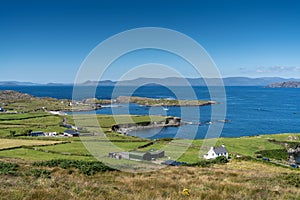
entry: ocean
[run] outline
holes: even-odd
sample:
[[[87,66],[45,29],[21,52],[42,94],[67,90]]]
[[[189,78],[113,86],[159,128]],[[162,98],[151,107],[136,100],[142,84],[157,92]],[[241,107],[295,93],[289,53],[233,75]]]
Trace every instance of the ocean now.
[[[249,87],[241,86],[239,87],[225,87],[226,93],[226,101],[220,103],[212,106],[222,106],[226,103],[227,107],[224,126],[221,133],[220,137],[229,137],[252,136],[262,134],[291,133],[300,132],[300,89],[292,88],[281,88]],[[129,105],[121,105],[121,107],[106,107],[95,112],[99,114],[115,114],[156,115],[175,116],[182,117],[182,121],[194,123],[180,126],[181,133],[179,137],[200,139],[206,137],[207,130],[215,126],[222,126],[224,122],[216,119],[212,120],[211,111],[211,106],[204,106],[199,109],[194,107],[187,107],[183,108],[177,107],[169,107],[166,110],[161,107],[150,107],[131,104]],[[154,98],[166,98],[175,99],[179,97],[182,99],[199,99],[207,100],[211,99],[207,87],[193,87],[196,96],[190,96],[190,93],[186,94],[187,88],[183,87],[172,87],[168,88],[161,86],[143,86],[138,88],[126,87],[118,87],[117,91],[113,93],[114,87],[109,86],[105,87],[98,87],[96,91],[95,98],[108,99],[123,95],[130,95],[132,90],[134,96],[138,96]],[[0,90],[13,90],[30,94],[39,97],[51,97],[61,99],[72,99],[73,86],[1,86]],[[152,129],[130,132],[131,135],[155,139],[156,138],[169,138],[178,137],[177,134],[180,128],[174,127],[168,127],[161,129]],[[89,91],[90,87],[85,86],[82,92],[78,98],[84,98],[93,97],[83,91]],[[190,134],[192,130],[197,130],[196,134]],[[200,114],[200,119],[194,116]],[[90,112],[81,112],[85,114]]]

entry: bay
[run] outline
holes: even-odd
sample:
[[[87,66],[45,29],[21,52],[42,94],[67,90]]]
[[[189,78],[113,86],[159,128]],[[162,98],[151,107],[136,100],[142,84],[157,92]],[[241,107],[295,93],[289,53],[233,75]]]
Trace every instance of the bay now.
[[[221,137],[231,137],[250,136],[262,134],[272,134],[281,133],[300,132],[300,89],[290,88],[281,88],[247,87],[225,87],[227,100],[218,105],[212,105],[217,107],[223,104],[227,104],[227,110],[225,119],[229,121],[225,123],[221,133]],[[167,111],[160,107],[150,107],[133,104],[121,105],[121,107],[106,107],[95,112],[98,114],[119,114],[152,115],[177,116],[182,117],[182,121],[191,122],[195,124],[185,125],[180,127],[181,132],[180,137],[189,138],[205,138],[209,127],[218,126],[222,126],[223,122],[216,120],[212,122],[211,115],[211,106],[196,107],[168,107]],[[182,87],[144,86],[135,88],[123,86],[114,91],[114,86],[98,87],[95,94],[95,98],[106,99],[115,98],[121,95],[130,95],[153,98],[188,99],[202,99],[207,100],[211,99],[207,87],[194,87],[192,88],[196,95],[188,92],[188,88]],[[51,97],[61,99],[72,99],[73,86],[0,86],[0,90],[13,90],[31,94],[38,97]],[[131,132],[130,134],[141,137],[156,138],[177,137],[179,129],[175,127],[168,127],[161,129],[153,129]],[[94,97],[89,94],[91,87],[86,86],[82,88],[82,93],[76,98],[85,98]],[[190,131],[197,129],[196,135],[191,134]],[[200,119],[193,117],[200,114]],[[200,125],[195,123],[201,123]]]

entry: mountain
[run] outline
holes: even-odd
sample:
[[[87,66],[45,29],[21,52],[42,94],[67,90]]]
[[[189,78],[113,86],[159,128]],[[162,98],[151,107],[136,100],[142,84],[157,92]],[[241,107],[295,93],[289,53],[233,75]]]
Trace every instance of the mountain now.
[[[118,81],[120,82],[105,80],[107,81],[86,81],[81,85],[92,85],[111,86],[118,85],[122,86],[126,86],[149,85],[156,85],[177,86],[183,86],[189,84],[195,86],[206,86],[206,80],[209,85],[217,85],[220,83],[220,79],[216,78],[209,78],[205,79],[201,78],[189,78],[185,79],[176,77],[170,77],[168,78],[140,78],[132,80]],[[300,81],[300,79],[288,79],[277,77],[266,77],[258,78],[238,77],[228,77],[223,79],[224,85],[227,86],[265,86],[271,84],[275,82]]]
[[[93,81],[89,80],[79,85],[90,86],[96,85],[103,86],[113,86],[117,83],[115,82],[110,80],[98,81]]]
[[[270,84],[265,87],[272,88],[300,88],[300,82],[294,81],[289,81],[287,82],[279,82]]]
[[[209,78],[205,79],[201,78],[189,78],[185,79],[177,77],[170,77],[166,78],[138,78],[133,80],[115,81],[108,80],[100,81],[93,81],[89,80],[78,85],[85,86],[92,86],[96,85],[101,86],[113,86],[117,85],[124,86],[131,86],[150,85],[154,85],[177,86],[184,86],[188,84],[195,86],[204,86],[209,85],[214,86],[219,84],[221,80],[217,78]],[[244,77],[227,77],[223,78],[224,86],[264,86],[269,85],[273,83],[290,82],[291,81],[300,82],[300,79],[289,78],[271,77],[252,78]],[[29,82],[7,81],[0,81],[0,86],[33,86],[37,85],[52,86],[59,86],[74,85],[71,83],[55,83],[41,84]]]
[[[18,85],[22,86],[20,85],[25,86],[29,86],[38,85],[40,84],[30,82],[26,82],[12,81],[0,81],[0,85],[3,86],[20,86]]]

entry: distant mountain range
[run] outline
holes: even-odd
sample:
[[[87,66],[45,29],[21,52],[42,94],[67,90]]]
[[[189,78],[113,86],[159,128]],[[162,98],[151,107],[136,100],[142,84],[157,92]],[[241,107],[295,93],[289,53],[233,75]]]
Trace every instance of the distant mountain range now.
[[[27,86],[38,85],[38,84],[30,82],[26,82],[12,81],[0,81],[0,85],[3,86],[16,86],[20,85]]]
[[[124,86],[128,86],[145,85],[143,84],[151,85],[155,85],[159,84],[169,86],[177,86],[186,85],[188,80],[188,83],[194,86],[206,86],[205,80],[207,81],[209,85],[217,85],[220,80],[216,78],[206,78],[208,79],[198,78],[189,78],[185,79],[174,77],[166,78],[161,79],[157,78],[140,78],[136,79],[117,82],[111,81],[87,81],[81,84],[84,85],[94,85],[109,86],[113,86],[117,84]],[[277,77],[266,77],[258,78],[238,77],[228,77],[223,79],[224,85],[227,86],[266,86],[277,82],[300,81],[300,79],[295,79],[291,78],[289,79]]]
[[[98,85],[103,86],[112,86],[117,85],[126,86],[149,85],[157,85],[157,84],[169,86],[180,86],[185,85],[188,83],[194,86],[206,86],[205,80],[207,81],[209,85],[215,85],[221,80],[216,78],[209,78],[205,79],[201,78],[188,78],[186,79],[174,77],[168,78],[140,78],[132,80],[118,81],[120,82],[107,80],[103,81],[87,81],[79,85],[86,86]],[[274,83],[283,82],[289,82],[293,81],[296,82],[300,82],[300,79],[289,78],[271,77],[252,78],[244,77],[228,77],[223,79],[224,85],[227,86],[266,86]],[[39,85],[48,86],[55,86],[72,85],[72,83],[55,83],[41,84],[30,82],[6,81],[0,81],[0,86],[35,86]]]

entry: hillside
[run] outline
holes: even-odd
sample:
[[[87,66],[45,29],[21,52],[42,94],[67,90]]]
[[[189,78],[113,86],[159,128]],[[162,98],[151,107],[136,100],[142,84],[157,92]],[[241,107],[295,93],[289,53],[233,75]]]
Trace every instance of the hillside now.
[[[2,164],[12,160],[2,160],[0,162],[4,167],[1,169],[15,169],[15,172],[10,174],[6,171],[1,170],[0,177],[1,184],[0,191],[1,199],[42,199],[46,200],[59,199],[105,199],[110,200],[121,199],[128,200],[151,199],[156,199],[160,200],[169,199],[175,200],[180,199],[204,199],[208,200],[223,199],[241,199],[245,200],[262,199],[272,199],[276,200],[289,199],[299,199],[300,193],[299,176],[299,172],[264,164],[259,162],[251,161],[236,160],[224,165],[217,165],[205,167],[168,167],[158,171],[150,173],[126,173],[118,171],[113,171],[99,172],[92,175],[86,175],[82,173],[82,169],[73,167],[39,167],[35,164],[19,160],[13,160],[14,164],[8,165]],[[181,191],[187,189],[189,195]],[[79,162],[83,165],[90,162]]]

